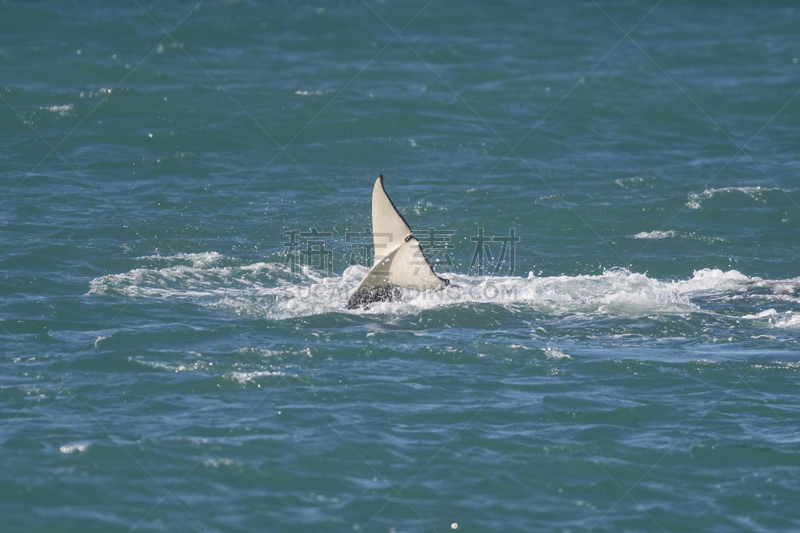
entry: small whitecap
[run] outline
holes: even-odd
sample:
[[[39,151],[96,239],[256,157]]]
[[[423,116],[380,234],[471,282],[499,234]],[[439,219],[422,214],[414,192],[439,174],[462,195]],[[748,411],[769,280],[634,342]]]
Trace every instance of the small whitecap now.
[[[251,372],[232,372],[228,377],[238,382],[242,385],[252,382],[258,378],[262,377],[275,376],[283,376],[286,374],[282,372],[262,371],[255,371]]]
[[[623,188],[624,189],[628,189],[640,187],[654,188],[657,177],[629,177],[627,178],[620,178],[615,180],[615,184]]]
[[[787,329],[796,329],[800,328],[800,313],[795,313],[790,311],[780,318],[776,320],[772,323],[772,327],[776,328]]]
[[[237,462],[229,458],[216,458],[214,459],[207,459],[204,461],[204,465],[216,468],[224,467],[241,466]]]
[[[756,314],[750,314],[742,316],[741,318],[746,319],[756,319],[768,317],[777,315],[778,313],[776,310],[771,308]]]
[[[678,234],[673,230],[668,231],[663,231],[641,232],[636,234],[631,237],[637,239],[660,239],[673,238]]]
[[[557,348],[549,347],[544,350],[545,354],[548,359],[573,359],[570,355]]]
[[[88,450],[90,446],[90,442],[79,442],[77,443],[72,443],[63,445],[59,448],[60,452],[65,454],[80,453],[84,453]]]
[[[692,209],[700,209],[703,202],[720,195],[742,195],[749,196],[751,199],[761,203],[766,203],[765,194],[776,192],[789,192],[784,189],[776,188],[766,188],[759,186],[745,186],[743,187],[728,187],[707,189],[699,193],[690,193],[688,196],[686,206]]]
[[[53,112],[60,116],[66,116],[70,114],[73,108],[73,104],[67,104],[65,105],[59,105],[47,107],[43,107],[39,109],[41,109]]]

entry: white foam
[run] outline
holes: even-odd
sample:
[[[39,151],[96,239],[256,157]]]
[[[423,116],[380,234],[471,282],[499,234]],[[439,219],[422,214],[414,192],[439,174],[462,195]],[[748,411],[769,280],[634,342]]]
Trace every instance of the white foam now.
[[[641,232],[634,235],[628,236],[628,238],[639,239],[648,239],[653,240],[677,238],[682,239],[707,243],[712,243],[725,242],[726,240],[722,238],[700,235],[690,232],[678,232],[674,230],[663,231],[661,230],[654,230],[656,231],[645,232]]]
[[[181,253],[170,256],[154,255],[144,256],[140,259],[171,263],[178,262],[186,262],[196,267],[203,267],[210,266],[217,263],[225,257],[217,252],[203,252],[201,253]]]
[[[728,187],[707,189],[700,193],[689,193],[686,206],[692,209],[700,209],[703,202],[716,196],[722,194],[742,194],[748,196],[754,200],[764,203],[764,195],[766,192],[779,191],[786,192],[785,190],[777,188],[765,188],[758,186],[750,187]]]
[[[651,189],[655,187],[657,179],[656,177],[629,177],[627,178],[622,178],[615,180],[615,184],[625,189],[629,189],[643,186]]]
[[[552,313],[605,313],[613,315],[636,316],[661,313],[686,314],[698,309],[691,301],[691,294],[711,290],[720,280],[727,283],[729,277],[717,278],[707,272],[696,273],[694,278],[685,282],[661,281],[623,269],[613,269],[598,275],[536,277],[531,274],[526,278],[509,276],[471,276],[442,272],[442,276],[451,280],[451,286],[440,292],[404,291],[399,302],[378,302],[365,309],[350,312],[360,314],[408,314],[430,309],[477,304],[499,305],[508,307],[521,306],[537,311]],[[314,278],[312,273],[308,273],[308,284],[286,284],[270,291],[281,291],[281,296],[276,298],[271,313],[273,317],[292,316],[303,316],[328,312],[341,312],[350,294],[366,271],[366,267],[350,266],[341,277]],[[734,273],[732,279],[740,279]]]
[[[60,452],[65,454],[80,453],[84,453],[88,450],[90,446],[90,442],[77,442],[79,443],[74,443],[63,445],[59,448]]]
[[[782,329],[796,329],[800,328],[800,313],[796,313],[790,311],[783,315],[772,323],[772,327]]]
[[[285,372],[275,371],[253,371],[251,372],[233,372],[228,375],[229,378],[238,382],[239,384],[244,385],[254,381],[259,378],[273,376],[285,376]]]
[[[70,114],[73,108],[73,104],[67,104],[65,105],[45,107],[40,108],[44,110],[50,111],[57,114],[62,117]]]
[[[331,313],[382,314],[406,315],[428,309],[480,305],[499,305],[518,312],[530,311],[552,314],[598,313],[613,316],[647,316],[659,314],[686,314],[701,311],[704,299],[731,301],[757,296],[765,309],[773,308],[776,302],[800,303],[800,279],[769,280],[743,274],[735,270],[706,269],[695,271],[691,278],[680,280],[659,280],[620,267],[594,275],[536,277],[532,272],[526,276],[475,276],[441,272],[442,276],[451,280],[451,285],[440,292],[403,291],[399,301],[375,303],[365,310],[345,311],[346,302],[368,269],[358,265],[350,266],[340,275],[330,276],[308,268],[294,274],[282,263],[258,263],[242,265],[215,252],[201,254],[182,254],[169,257],[156,256],[141,258],[151,266],[100,277],[90,281],[90,293],[141,299],[183,300],[245,316],[281,319]],[[793,327],[800,319],[792,315],[775,327]],[[743,318],[771,318],[770,312],[762,309]],[[193,368],[171,368],[176,372]]]
[[[229,458],[211,458],[203,461],[203,464],[208,467],[217,468],[231,468],[244,469],[245,467],[243,464]]]
[[[573,358],[570,355],[557,348],[549,347],[544,350],[545,354],[548,359],[556,359],[554,360],[562,359],[566,359],[568,360]]]
[[[673,230],[669,231],[663,231],[641,232],[632,236],[632,238],[637,239],[660,239],[673,238],[678,234]]]
[[[776,329],[796,329],[800,328],[800,313],[792,311],[787,311],[782,313],[773,308],[770,308],[757,313],[745,315],[740,318],[744,319],[765,322],[768,327]]]
[[[758,319],[777,315],[779,313],[774,309],[770,308],[770,309],[765,310],[755,314],[751,314],[745,315],[740,318],[744,319]]]
[[[129,361],[134,361],[148,367],[158,370],[177,373],[184,372],[206,371],[213,370],[214,365],[213,362],[197,361],[188,364],[182,363],[167,363],[156,361],[151,361],[138,357],[136,358],[129,358]]]

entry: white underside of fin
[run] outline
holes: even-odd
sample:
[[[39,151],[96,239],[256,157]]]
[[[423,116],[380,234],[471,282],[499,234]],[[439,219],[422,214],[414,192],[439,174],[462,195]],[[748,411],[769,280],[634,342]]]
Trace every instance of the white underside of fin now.
[[[413,235],[411,229],[397,210],[383,188],[382,175],[375,182],[372,201],[373,240],[375,252],[374,265],[359,285],[350,300],[349,307],[361,303],[359,296],[384,288],[399,287],[422,291],[427,290],[440,290],[449,285],[448,281],[436,275],[423,253],[419,242]]]
[[[422,291],[427,290],[441,290],[447,286],[447,282],[435,274],[423,254],[417,239],[411,236],[409,239],[394,246],[391,251],[377,262],[357,287],[356,292],[365,292],[376,288],[393,286]]]

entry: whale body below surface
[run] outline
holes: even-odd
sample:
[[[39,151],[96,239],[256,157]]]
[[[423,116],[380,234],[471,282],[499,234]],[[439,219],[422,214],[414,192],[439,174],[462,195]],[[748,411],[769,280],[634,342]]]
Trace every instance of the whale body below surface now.
[[[356,309],[367,306],[374,302],[391,300],[398,296],[401,288],[423,291],[428,290],[441,290],[449,285],[449,280],[437,276],[425,256],[419,243],[408,224],[396,208],[384,189],[382,173],[375,182],[372,198],[372,231],[375,254],[373,266],[350,297],[346,309]]]

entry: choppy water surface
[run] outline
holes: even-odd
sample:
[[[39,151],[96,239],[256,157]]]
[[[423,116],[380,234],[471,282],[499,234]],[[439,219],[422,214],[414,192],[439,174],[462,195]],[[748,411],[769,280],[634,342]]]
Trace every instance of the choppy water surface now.
[[[334,2],[311,5],[245,2],[78,4],[10,2],[0,7],[0,338],[0,506],[6,531],[788,531],[800,529],[800,402],[797,398],[800,357],[800,193],[798,8],[791,3],[637,2],[536,3]],[[451,286],[439,293],[404,292],[398,301],[345,311],[348,296],[368,270],[371,187],[381,172],[388,192]]]

